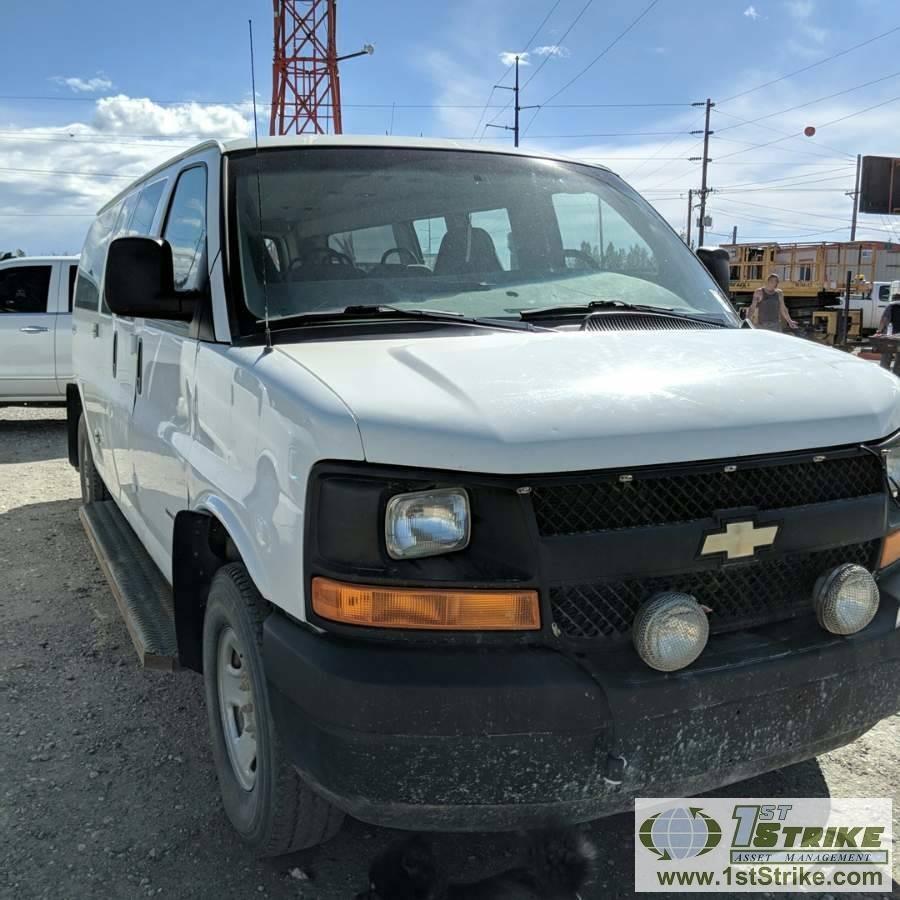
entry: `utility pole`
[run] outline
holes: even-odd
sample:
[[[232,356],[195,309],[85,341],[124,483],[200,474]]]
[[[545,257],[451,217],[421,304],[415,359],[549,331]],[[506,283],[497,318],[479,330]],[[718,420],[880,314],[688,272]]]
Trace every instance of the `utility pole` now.
[[[737,225],[733,226],[732,235],[732,244],[737,244]]]
[[[852,242],[856,240],[857,219],[858,214],[860,187],[861,163],[861,154],[857,154],[855,188],[853,194],[853,204],[850,241]]]
[[[699,225],[698,246],[703,246],[705,235],[706,200],[709,190],[707,180],[707,171],[710,160],[708,156],[709,140],[710,135],[714,133],[710,131],[710,113],[715,104],[708,97],[705,102],[693,103],[692,106],[705,106],[705,124],[703,133],[704,139],[702,162],[702,180],[700,192],[700,218]]]
[[[688,248],[691,248],[692,217],[693,211],[693,191],[691,188],[688,192],[687,225],[686,232],[686,241]]]
[[[493,123],[488,123],[486,127],[493,127],[514,132],[514,146],[519,148],[520,130],[520,111],[524,109],[532,109],[537,108],[537,105],[525,106],[520,106],[520,91],[519,72],[520,56],[516,54],[514,63],[515,73],[515,82],[513,87],[501,85],[493,85],[497,89],[502,89],[514,91],[514,126],[497,125]]]

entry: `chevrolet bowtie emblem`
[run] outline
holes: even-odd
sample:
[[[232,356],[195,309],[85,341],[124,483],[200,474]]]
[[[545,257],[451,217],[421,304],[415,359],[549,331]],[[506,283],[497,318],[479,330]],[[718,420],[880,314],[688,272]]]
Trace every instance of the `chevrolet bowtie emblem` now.
[[[723,532],[706,535],[701,551],[702,556],[725,553],[728,560],[755,556],[757,548],[770,546],[774,543],[779,527],[778,525],[757,527],[753,521],[729,522]]]

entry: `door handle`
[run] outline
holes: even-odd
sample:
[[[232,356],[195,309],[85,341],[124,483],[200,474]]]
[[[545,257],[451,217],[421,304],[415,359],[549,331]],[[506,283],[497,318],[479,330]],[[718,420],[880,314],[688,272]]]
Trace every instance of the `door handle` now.
[[[137,395],[142,394],[142,389],[143,379],[142,375],[143,359],[142,349],[143,347],[143,343],[141,338],[139,338],[137,344],[135,386]]]
[[[40,326],[33,326],[26,326],[19,329],[20,332],[26,334],[34,334],[45,333],[49,331],[48,327]]]
[[[117,362],[118,340],[118,334],[117,330],[114,334],[112,352],[112,373],[114,379],[117,373]]]
[[[92,337],[96,338],[100,336],[100,330],[99,323],[93,323],[91,330]]]

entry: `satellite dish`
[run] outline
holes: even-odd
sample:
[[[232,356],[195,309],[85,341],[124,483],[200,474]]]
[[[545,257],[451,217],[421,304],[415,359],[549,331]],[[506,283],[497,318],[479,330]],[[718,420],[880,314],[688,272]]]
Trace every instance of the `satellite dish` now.
[[[804,130],[805,136],[810,137],[814,136],[816,132],[815,127],[811,126],[807,126]]]

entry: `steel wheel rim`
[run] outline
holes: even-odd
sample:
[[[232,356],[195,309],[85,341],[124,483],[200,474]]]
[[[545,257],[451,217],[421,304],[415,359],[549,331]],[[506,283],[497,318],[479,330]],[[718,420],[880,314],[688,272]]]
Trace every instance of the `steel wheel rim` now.
[[[222,733],[232,770],[242,790],[251,791],[255,784],[257,772],[257,748],[254,704],[250,669],[232,627],[225,627],[218,638],[216,676]]]

